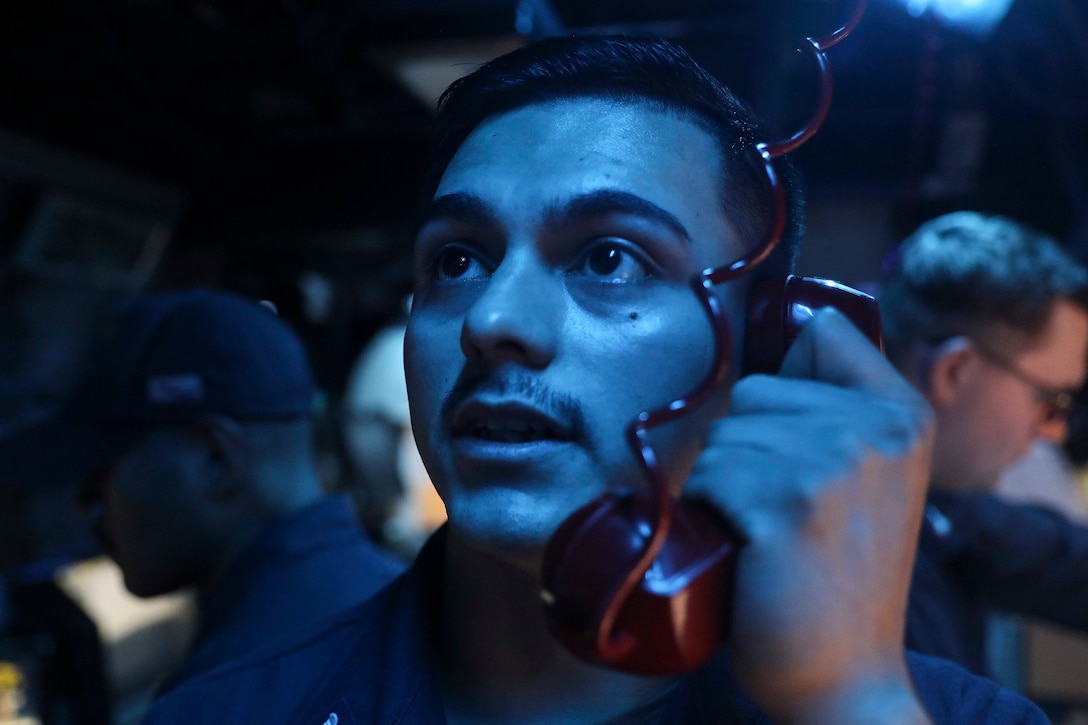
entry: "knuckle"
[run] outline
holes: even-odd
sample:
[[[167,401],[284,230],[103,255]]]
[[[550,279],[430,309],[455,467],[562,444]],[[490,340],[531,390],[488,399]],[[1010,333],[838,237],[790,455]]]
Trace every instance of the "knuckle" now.
[[[872,396],[867,405],[868,413],[860,422],[868,433],[870,444],[883,453],[901,453],[928,439],[933,425],[933,412],[920,396],[912,395],[904,399],[879,396]]]

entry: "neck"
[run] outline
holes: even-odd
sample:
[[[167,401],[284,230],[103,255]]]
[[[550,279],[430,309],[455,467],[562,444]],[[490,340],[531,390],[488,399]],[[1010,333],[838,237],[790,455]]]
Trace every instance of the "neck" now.
[[[442,688],[450,723],[595,723],[618,717],[653,700],[673,684],[673,680],[632,676],[584,663],[566,651],[549,632],[540,601],[538,576],[515,564],[497,558],[464,541],[451,531],[447,542],[443,595]]]
[[[223,506],[221,518],[217,521],[220,538],[217,542],[214,562],[200,587],[205,593],[215,588],[247,552],[258,538],[271,524],[315,503],[323,496],[315,477],[304,468],[297,471],[278,471],[275,476],[254,477],[243,486],[235,499]],[[297,474],[295,480],[289,477]]]

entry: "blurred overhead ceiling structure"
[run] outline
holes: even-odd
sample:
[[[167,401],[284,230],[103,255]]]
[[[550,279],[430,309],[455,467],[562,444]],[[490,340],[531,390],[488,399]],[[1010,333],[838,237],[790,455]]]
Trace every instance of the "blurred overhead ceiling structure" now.
[[[412,214],[433,97],[453,76],[528,37],[595,30],[662,33],[680,41],[764,113],[788,126],[806,114],[813,79],[789,51],[799,35],[823,33],[850,12],[850,0],[397,0],[53,0],[5,4],[0,13],[0,126],[120,164],[187,189],[193,202],[185,233],[200,235],[205,229],[309,227],[340,228],[402,221]],[[818,141],[805,147],[800,161],[811,182],[825,188],[899,189],[911,183],[916,202],[928,194],[991,195],[1026,207],[1057,201],[1068,219],[1071,180],[1054,160],[1076,146],[1088,109],[1088,7],[1074,0],[1019,0],[985,40],[943,28],[926,16],[911,18],[902,0],[873,0],[858,32],[831,55],[837,83],[833,111]],[[949,186],[925,179],[941,172],[935,154],[974,143],[967,175]]]

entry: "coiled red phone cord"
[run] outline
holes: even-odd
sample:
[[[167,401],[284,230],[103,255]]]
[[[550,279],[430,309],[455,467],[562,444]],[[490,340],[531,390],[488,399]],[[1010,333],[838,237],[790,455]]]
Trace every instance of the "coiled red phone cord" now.
[[[820,92],[817,108],[806,124],[789,138],[775,143],[755,143],[748,148],[751,162],[765,173],[772,202],[771,219],[761,244],[744,256],[730,264],[704,270],[692,280],[692,286],[709,316],[715,338],[714,356],[708,375],[694,390],[662,407],[643,412],[628,425],[626,431],[628,442],[653,486],[656,515],[652,534],[646,549],[636,565],[629,573],[604,611],[597,630],[597,648],[606,660],[619,659],[633,643],[615,630],[616,620],[623,605],[654,562],[666,540],[672,521],[674,501],[669,491],[664,471],[649,438],[649,430],[672,421],[707,400],[727,376],[733,349],[732,335],[720,301],[712,292],[712,287],[738,278],[766,259],[780,242],[785,226],[787,214],[785,192],[772,160],[796,149],[815,134],[824,121],[830,108],[833,84],[830,68],[825,51],[847,37],[859,23],[867,6],[867,0],[858,0],[852,17],[839,29],[819,39],[807,37],[799,50],[808,51],[817,65],[820,82]]]

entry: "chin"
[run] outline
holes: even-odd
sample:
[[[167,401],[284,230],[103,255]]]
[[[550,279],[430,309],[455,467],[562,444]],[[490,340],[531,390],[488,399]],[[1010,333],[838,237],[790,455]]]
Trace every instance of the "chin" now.
[[[500,558],[519,561],[539,559],[550,537],[562,521],[578,507],[568,502],[508,489],[490,488],[482,491],[463,492],[448,509],[450,526],[459,538]]]

